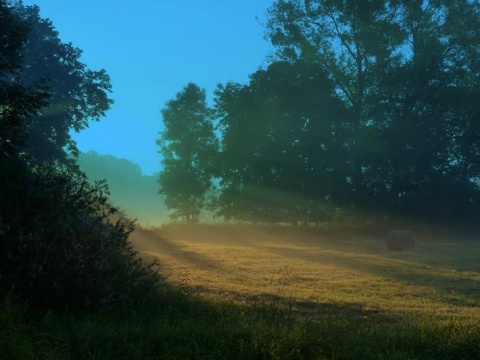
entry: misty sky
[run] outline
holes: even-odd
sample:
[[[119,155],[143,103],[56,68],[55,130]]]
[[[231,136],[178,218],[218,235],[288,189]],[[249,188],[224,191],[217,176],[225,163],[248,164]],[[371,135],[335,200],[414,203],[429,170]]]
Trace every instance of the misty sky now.
[[[271,51],[270,45],[264,38],[264,29],[261,24],[265,17],[265,11],[274,0],[250,0],[236,1],[214,0],[143,0],[136,2],[108,0],[24,0],[25,5],[37,4],[40,8],[42,17],[51,19],[63,40],[83,50],[82,60],[92,70],[106,69],[112,79],[114,106],[100,123],[91,123],[90,128],[74,136],[81,151],[95,150],[102,154],[109,154],[134,161],[140,165],[145,174],[152,174],[160,169],[158,149],[155,142],[162,127],[160,111],[168,101],[191,80],[206,89],[210,102],[216,84],[231,81],[246,82],[250,74],[266,63],[266,57]]]

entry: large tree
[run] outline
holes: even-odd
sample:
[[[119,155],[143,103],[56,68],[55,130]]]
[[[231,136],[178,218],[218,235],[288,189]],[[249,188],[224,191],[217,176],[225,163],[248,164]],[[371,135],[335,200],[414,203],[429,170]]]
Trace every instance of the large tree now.
[[[96,71],[89,69],[81,60],[82,51],[69,43],[65,43],[60,40],[59,35],[51,21],[40,17],[38,6],[26,6],[20,1],[12,1],[15,14],[25,23],[28,29],[28,34],[21,53],[23,66],[19,74],[24,86],[32,86],[40,82],[48,89],[49,101],[48,105],[40,110],[37,115],[32,118],[28,136],[28,148],[30,153],[37,162],[54,161],[64,164],[74,165],[73,159],[79,154],[75,142],[71,137],[72,130],[78,132],[88,127],[89,120],[99,120],[110,107],[114,101],[108,97],[111,90],[110,78],[104,69]]]
[[[218,140],[214,132],[211,109],[207,106],[205,90],[201,89],[193,83],[189,83],[181,92],[177,93],[176,98],[168,101],[162,112],[164,128],[157,143],[160,147],[162,170],[159,175],[160,193],[165,195],[165,202],[168,208],[175,211],[170,215],[173,220],[179,219],[189,223],[198,223],[201,211],[207,207],[214,184],[214,164],[218,149]]]
[[[90,185],[82,175],[61,169],[55,164],[37,164],[27,152],[27,142],[32,126],[32,117],[40,108],[45,109],[47,95],[41,87],[27,86],[22,82],[22,75],[28,64],[22,61],[22,54],[28,38],[28,24],[7,1],[0,0],[0,263],[0,301],[18,302],[19,304],[61,310],[82,307],[99,308],[115,302],[127,302],[144,299],[145,289],[156,291],[161,283],[152,265],[146,265],[139,257],[127,239],[134,226],[123,218],[112,224],[111,215],[116,211],[109,204],[105,182]]]
[[[354,115],[348,142],[351,168],[348,178],[352,185],[352,203],[358,206],[372,206],[379,210],[393,211],[397,213],[435,217],[462,216],[473,213],[478,209],[480,148],[479,123],[478,95],[480,68],[480,14],[478,1],[469,0],[277,0],[269,10],[268,35],[276,48],[278,58],[290,60],[302,59],[321,65],[335,84],[337,92]]]
[[[388,190],[390,199],[396,203],[396,209],[400,214],[423,215],[439,218],[459,218],[469,216],[479,207],[478,186],[474,181],[479,175],[480,151],[479,119],[478,92],[480,76],[480,10],[478,2],[464,0],[455,2],[447,1],[402,1],[398,13],[398,23],[403,35],[402,50],[402,62],[383,76],[379,82],[381,91],[377,117],[382,117],[382,136],[385,152],[383,174],[389,173]]]
[[[12,205],[17,199],[18,193],[22,191],[22,183],[28,174],[27,165],[26,145],[28,137],[28,132],[31,125],[31,116],[41,107],[45,105],[46,94],[41,87],[23,85],[20,76],[23,64],[21,54],[22,49],[27,40],[28,30],[27,24],[18,16],[14,14],[11,7],[7,1],[0,0],[0,128],[0,182],[1,186],[0,197],[0,234],[2,223],[3,214],[9,214]]]
[[[346,180],[346,152],[346,133],[350,124],[351,115],[334,92],[333,84],[320,66],[299,60],[293,64],[286,62],[274,62],[266,69],[252,74],[248,85],[230,83],[216,90],[216,109],[222,136],[220,161],[221,191],[218,205],[219,214],[229,218],[274,222],[320,221],[328,212],[326,207],[334,201],[339,201],[350,186]]]
[[[21,80],[21,74],[23,67],[21,52],[27,41],[28,31],[28,26],[20,17],[14,14],[7,1],[1,0],[0,5],[0,127],[0,153],[1,157],[19,155],[26,143],[28,135],[28,129],[31,123],[30,118],[45,102],[46,94],[40,86],[25,86]]]
[[[397,6],[394,1],[310,0],[278,0],[269,10],[269,20],[267,24],[267,33],[277,50],[276,54],[278,58],[292,61],[301,59],[322,65],[334,83],[338,94],[342,97],[346,105],[351,108],[353,115],[349,139],[350,153],[349,160],[352,170],[349,177],[352,187],[354,198],[358,201],[364,197],[365,181],[362,173],[368,164],[367,156],[372,156],[367,145],[371,143],[372,133],[368,127],[371,123],[372,118],[370,114],[369,99],[375,95],[377,76],[398,62],[393,50],[400,42],[400,33],[394,17]]]

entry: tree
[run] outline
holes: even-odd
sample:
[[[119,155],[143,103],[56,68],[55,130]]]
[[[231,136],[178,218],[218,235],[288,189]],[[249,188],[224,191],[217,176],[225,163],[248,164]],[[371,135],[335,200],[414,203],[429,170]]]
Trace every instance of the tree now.
[[[478,95],[479,80],[480,10],[477,2],[471,1],[402,1],[398,16],[398,23],[403,34],[402,63],[389,71],[379,82],[382,93],[379,101],[381,105],[377,116],[384,119],[382,137],[384,141],[384,154],[388,154],[389,159],[384,159],[385,169],[389,169],[389,195],[399,214],[421,215],[443,220],[469,217],[478,210],[478,185],[473,181],[478,175],[480,137],[478,133],[478,105],[474,100]]]
[[[364,200],[365,183],[363,174],[368,162],[367,156],[371,156],[364,144],[371,144],[373,135],[368,127],[371,123],[369,98],[375,95],[376,80],[379,74],[398,62],[392,49],[400,43],[398,25],[394,23],[396,7],[394,2],[385,1],[319,0],[278,0],[269,10],[269,20],[267,24],[267,33],[276,49],[278,58],[291,61],[301,59],[321,65],[335,84],[337,92],[352,111],[352,120],[349,139],[350,152],[349,160],[352,170],[349,177],[352,187],[352,200],[360,201]]]
[[[349,186],[346,182],[346,131],[349,125],[350,113],[343,105],[334,92],[333,85],[320,66],[303,61],[292,62],[273,62],[266,70],[260,70],[250,76],[250,84],[244,85],[230,83],[217,88],[215,101],[222,139],[219,166],[221,193],[218,204],[218,214],[228,218],[258,221],[278,222],[319,221],[330,213],[326,209],[333,199],[339,201]]]
[[[155,262],[148,265],[140,258],[128,240],[128,235],[133,229],[133,223],[123,218],[113,222],[112,215],[117,211],[108,203],[108,189],[103,181],[91,186],[82,174],[74,174],[53,164],[37,164],[28,153],[27,142],[32,124],[32,117],[40,108],[45,109],[47,94],[40,87],[24,85],[21,76],[23,70],[22,51],[27,39],[28,28],[26,22],[6,1],[0,0],[0,110],[0,297],[19,304],[52,309],[59,309],[82,307],[97,309],[116,302],[129,303],[145,299],[145,289],[155,291],[163,284],[156,271]]]
[[[171,215],[171,219],[181,219],[188,223],[195,223],[199,221],[200,212],[208,206],[210,193],[214,187],[214,164],[218,149],[218,140],[215,134],[212,119],[212,111],[207,107],[205,90],[190,82],[182,91],[177,94],[175,99],[168,101],[162,112],[164,129],[156,143],[161,147],[159,152],[162,156],[162,170],[159,175],[160,193],[166,195],[165,202],[169,209],[176,209]]]
[[[351,165],[347,176],[352,185],[352,204],[362,208],[368,207],[397,214],[442,219],[470,214],[479,210],[478,195],[479,162],[478,104],[474,100],[478,94],[480,70],[480,11],[478,2],[471,0],[450,1],[442,0],[279,0],[269,9],[268,35],[276,48],[278,58],[288,60],[303,59],[323,67],[336,86],[336,91],[353,113],[353,121],[347,141],[349,151],[348,158]],[[465,201],[459,203],[459,194]]]
[[[88,120],[99,120],[111,106],[114,101],[107,96],[111,89],[110,78],[104,69],[97,71],[90,70],[80,59],[82,51],[69,43],[63,43],[60,39],[58,33],[50,20],[41,18],[38,6],[26,6],[20,1],[14,1],[13,11],[28,27],[27,41],[23,45],[22,53],[23,67],[19,74],[24,86],[32,86],[40,82],[48,89],[49,101],[48,106],[41,108],[37,115],[32,117],[27,141],[29,152],[37,162],[50,161],[76,166],[72,159],[79,155],[75,141],[71,138],[70,131],[78,132],[88,127]]]
[[[3,158],[10,156],[17,156],[25,146],[28,135],[27,130],[31,123],[30,118],[41,106],[45,105],[46,94],[43,88],[34,85],[30,86],[23,85],[20,79],[20,75],[23,63],[21,51],[27,40],[28,28],[26,23],[14,13],[6,1],[0,1],[0,21],[2,25],[0,29],[0,153]]]

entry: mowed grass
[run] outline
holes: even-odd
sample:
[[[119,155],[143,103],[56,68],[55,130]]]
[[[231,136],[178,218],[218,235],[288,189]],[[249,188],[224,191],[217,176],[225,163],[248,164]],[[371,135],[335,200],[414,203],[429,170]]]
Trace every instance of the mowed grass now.
[[[383,240],[384,234],[332,229],[230,225],[169,226],[154,230],[138,230],[131,239],[144,256],[158,258],[163,266],[162,270],[173,284],[183,287],[186,291],[208,298],[233,300],[248,304],[259,303],[279,305],[299,318],[320,321],[326,317],[362,319],[367,322],[375,322],[395,325],[411,319],[448,323],[454,321],[465,325],[480,323],[480,239],[458,239],[447,233],[434,234],[430,231],[420,232],[417,249],[413,252],[388,252]]]
[[[224,225],[203,226],[168,226],[155,230],[137,229],[130,238],[142,255],[148,258],[157,257],[163,265],[162,270],[172,285],[132,306],[118,306],[99,312],[67,310],[60,312],[30,312],[27,307],[12,305],[8,300],[0,301],[0,359],[24,360],[33,359],[106,359],[386,359],[480,359],[480,281],[479,242],[474,239],[459,240],[444,233],[433,236],[431,232],[420,233],[420,245],[414,253],[388,252],[384,247],[382,230],[371,233],[333,229]]]

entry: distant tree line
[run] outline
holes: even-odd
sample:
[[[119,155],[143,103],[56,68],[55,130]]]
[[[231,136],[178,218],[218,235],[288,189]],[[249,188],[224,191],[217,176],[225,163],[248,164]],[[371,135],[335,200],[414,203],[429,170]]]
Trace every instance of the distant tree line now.
[[[80,170],[84,172],[90,181],[100,180],[105,179],[108,183],[109,190],[110,194],[109,198],[112,203],[119,207],[125,212],[128,217],[137,219],[137,223],[153,225],[159,225],[163,222],[168,221],[168,213],[165,204],[158,199],[158,175],[144,175],[139,165],[132,162],[126,159],[120,159],[111,155],[103,155],[93,151],[79,153],[78,162]]]
[[[160,175],[161,192],[167,196],[167,205],[175,210],[174,217],[192,221],[201,209],[210,209],[226,219],[272,222],[319,222],[330,219],[339,211],[364,211],[394,217],[407,217],[423,220],[475,224],[480,210],[480,5],[474,0],[399,0],[359,1],[337,0],[278,0],[268,10],[267,35],[276,50],[275,59],[268,67],[251,74],[249,84],[229,83],[217,86],[213,109],[206,106],[204,90],[190,83],[163,110],[165,129],[158,142],[163,156],[163,171]]]

